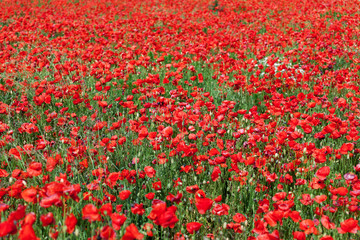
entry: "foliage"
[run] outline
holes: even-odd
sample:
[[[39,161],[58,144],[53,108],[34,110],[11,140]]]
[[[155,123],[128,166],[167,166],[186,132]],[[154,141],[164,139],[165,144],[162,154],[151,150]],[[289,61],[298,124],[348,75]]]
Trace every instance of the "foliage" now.
[[[359,239],[360,164],[359,159],[360,96],[359,75],[359,5],[357,1],[315,1],[231,0],[217,2],[202,0],[132,0],[128,1],[72,0],[0,1],[0,237],[14,239],[295,239]]]

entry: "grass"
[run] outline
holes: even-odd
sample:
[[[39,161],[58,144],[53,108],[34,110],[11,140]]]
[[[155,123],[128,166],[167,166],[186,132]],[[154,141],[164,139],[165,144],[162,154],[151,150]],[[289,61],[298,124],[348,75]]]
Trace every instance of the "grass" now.
[[[359,30],[353,23],[358,20],[358,6],[352,1],[353,8],[343,9],[340,2],[334,10],[324,9],[322,3],[308,1],[308,10],[280,2],[267,1],[233,2],[182,1],[178,3],[158,1],[142,2],[137,0],[128,2],[55,1],[5,2],[0,4],[5,9],[1,15],[2,29],[6,27],[0,51],[0,170],[0,206],[9,206],[0,211],[2,228],[15,224],[17,231],[0,232],[0,237],[25,239],[25,235],[49,238],[70,239],[94,237],[100,239],[137,238],[128,228],[133,223],[145,239],[172,239],[178,235],[191,239],[262,239],[272,235],[273,239],[292,239],[297,232],[306,233],[308,239],[321,239],[328,234],[334,239],[357,239],[357,229],[346,228],[348,218],[358,220],[357,172],[355,168],[359,158],[359,144],[350,133],[359,131],[357,54],[351,52],[352,46],[345,36],[351,36],[355,42]],[[67,233],[66,219],[71,212],[76,216],[77,223],[73,232]],[[319,183],[317,170],[325,166],[331,167],[329,175]],[[40,220],[41,216],[51,212],[55,220],[47,226]],[[115,225],[116,213],[126,216],[126,222],[118,229]],[[238,228],[231,226],[237,213],[243,214],[247,220],[238,223]],[[192,235],[187,226],[192,222],[203,224]],[[327,215],[336,227],[329,230],[321,218]],[[215,201],[201,214],[205,204],[196,206],[196,201]],[[44,205],[45,199],[59,195],[60,201]],[[127,199],[121,201],[119,193],[124,190],[132,191]],[[135,204],[143,204],[143,214],[136,214]],[[27,196],[25,189],[36,188],[35,196]],[[306,229],[304,220],[311,220],[315,228]],[[156,172],[153,177],[144,170],[151,166]],[[342,187],[349,191],[344,195],[333,190]],[[107,204],[111,204],[111,214],[102,213]],[[17,212],[20,204],[26,206],[25,214]],[[95,205],[95,212],[86,212],[89,205]],[[40,163],[40,169],[32,169],[32,162]],[[327,199],[319,203],[315,201],[321,194]],[[51,167],[50,162],[57,157],[62,159]],[[167,211],[176,205],[175,217]],[[304,202],[305,194],[310,194],[309,204]],[[148,199],[148,193],[154,193],[156,200]],[[165,201],[167,209],[156,210]],[[173,228],[164,227],[172,221],[176,222]],[[354,146],[344,151],[344,143]],[[356,179],[348,180],[349,173],[354,174]],[[172,128],[173,133],[167,136],[166,129]],[[31,223],[31,212],[37,215]],[[151,232],[143,228],[151,224]],[[191,192],[196,184],[200,190]],[[22,154],[17,158],[15,148]],[[181,200],[174,197],[182,193]],[[300,214],[297,220],[292,214]]]

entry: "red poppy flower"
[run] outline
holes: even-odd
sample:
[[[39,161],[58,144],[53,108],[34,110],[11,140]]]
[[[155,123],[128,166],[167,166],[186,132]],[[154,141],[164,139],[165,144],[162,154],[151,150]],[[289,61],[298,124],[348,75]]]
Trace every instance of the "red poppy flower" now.
[[[211,179],[214,181],[217,181],[221,172],[220,168],[217,166],[215,166],[211,175]]]
[[[148,177],[153,178],[155,176],[156,172],[153,167],[149,166],[146,166],[144,169],[145,172]]]
[[[124,190],[120,192],[119,195],[119,196],[121,200],[125,200],[128,199],[131,194],[131,191],[127,190]]]
[[[330,172],[330,167],[326,166],[323,167],[317,170],[316,175],[319,179],[323,181],[323,179],[324,181],[329,174]]]
[[[42,172],[42,163],[36,162],[32,162],[27,169],[28,174],[31,176],[36,177],[34,176],[39,176]]]
[[[35,213],[31,212],[32,213],[28,213],[25,217],[22,223],[24,225],[29,224],[27,225],[32,225],[34,224],[36,220],[36,216]]]
[[[88,204],[84,206],[82,210],[82,217],[83,219],[87,219],[90,222],[96,221],[100,221],[101,219],[101,217],[97,208],[92,204]]]
[[[189,222],[191,223],[187,223],[186,226],[187,231],[191,234],[192,234],[200,229],[203,224],[196,222]]]
[[[40,204],[41,207],[48,208],[54,205],[61,206],[62,204],[62,202],[60,196],[58,194],[54,194],[48,197],[43,197],[45,198],[41,199]]]
[[[212,214],[221,216],[224,215],[228,215],[228,212],[230,209],[229,205],[223,203],[223,204],[219,205],[221,204],[215,204],[214,208],[212,210]]]
[[[312,197],[308,194],[302,194],[302,199],[300,199],[300,202],[305,205],[312,205],[313,203],[313,199],[310,198]]]
[[[32,226],[33,225],[26,224],[23,226],[22,227],[19,232],[19,239],[22,240],[38,240],[38,239]]]
[[[340,187],[338,188],[337,188],[330,190],[331,193],[335,195],[346,196],[348,192],[348,189],[344,187]]]
[[[25,217],[26,212],[25,212],[26,210],[26,206],[24,206],[19,204],[16,209],[15,211],[11,212],[9,216],[8,215],[8,220],[17,221]]]
[[[200,189],[198,185],[194,185],[192,186],[187,186],[186,189],[187,192],[190,193],[194,194],[195,193]]]
[[[127,218],[125,215],[121,215],[117,213],[112,213],[114,214],[111,214],[112,227],[117,231],[120,230],[122,225],[123,225]]]
[[[148,135],[148,130],[144,125],[139,131],[139,135],[138,139],[141,140],[145,139]]]
[[[321,218],[321,222],[323,226],[327,229],[333,229],[335,228],[335,224],[331,222],[329,217],[325,215],[324,214]]]
[[[345,143],[341,146],[340,150],[340,153],[344,155],[348,153],[348,152],[353,150],[354,146],[354,144],[352,143]]]
[[[268,233],[268,231],[266,227],[267,224],[260,220],[258,220],[254,222],[254,229],[252,231],[253,233],[262,234]]]
[[[214,156],[220,154],[220,153],[216,148],[212,148],[209,152],[209,154],[208,152],[209,156]]]
[[[161,190],[162,186],[162,182],[160,181],[159,181],[152,183],[152,185],[153,189],[157,191],[160,190]]]
[[[115,240],[116,238],[116,234],[114,230],[110,227],[108,226],[104,226],[100,231],[100,237],[105,240]]]
[[[148,192],[145,196],[147,199],[152,200],[154,198],[155,194],[156,193],[151,192],[149,194]]]
[[[159,202],[152,205],[152,210],[149,215],[148,218],[154,221],[155,224],[158,225],[162,226],[164,228],[168,227],[173,228],[178,220],[177,216],[175,214],[177,207],[175,206],[167,207],[165,202]]]
[[[59,163],[61,159],[61,157],[62,156],[58,155],[54,158],[51,157],[47,158],[46,165],[46,171],[51,172],[52,172]]]
[[[71,214],[67,216],[65,220],[65,224],[67,228],[66,229],[67,233],[69,233],[70,234],[74,232],[76,224],[77,224],[77,220],[73,213],[71,213]]]
[[[9,174],[6,170],[2,169],[0,169],[0,177],[5,177],[9,176]]]
[[[180,203],[183,195],[182,193],[178,192],[176,196],[170,193],[168,195],[166,198],[166,200],[177,203],[178,204]]]
[[[240,223],[246,221],[246,218],[243,214],[237,213],[233,216],[233,220],[238,223]]]
[[[172,127],[167,127],[162,130],[162,135],[166,138],[168,138],[172,136],[173,135],[173,131]]]
[[[298,222],[302,220],[302,219],[299,212],[295,211],[292,211],[289,215],[289,216],[294,222]]]
[[[0,213],[9,209],[10,206],[6,204],[2,203],[0,203]]]
[[[293,235],[294,239],[299,240],[306,240],[306,234],[304,232],[296,231],[292,233],[294,234]]]
[[[265,214],[264,219],[269,225],[273,227],[277,225],[278,222],[282,223],[281,222],[284,216],[284,213],[281,211],[271,211]]]
[[[112,213],[112,204],[110,203],[106,203],[108,204],[105,204],[99,209],[102,215],[105,215],[110,216]]]
[[[319,196],[315,196],[314,201],[320,204],[321,203],[325,201],[326,201],[327,197],[326,195],[317,195]]]
[[[285,198],[287,194],[286,192],[279,192],[275,194],[272,198],[272,200],[276,202],[277,201],[279,201],[285,199]]]
[[[300,222],[300,229],[304,231],[306,235],[307,234],[311,234],[312,233],[316,235],[318,234],[318,230],[316,229],[314,221],[310,220],[311,219],[307,219]]]
[[[128,227],[126,227],[125,231],[126,231],[122,238],[122,240],[140,240],[144,238],[144,235],[139,232],[135,224],[131,223]]]
[[[33,188],[29,188],[25,190],[21,193],[22,198],[27,202],[35,203],[37,199],[37,191],[36,189],[32,187]]]
[[[131,208],[131,212],[134,214],[143,215],[145,213],[145,209],[143,207],[143,203],[139,204],[134,204],[133,208],[132,206]]]
[[[12,148],[9,150],[9,154],[15,157],[16,159],[21,160],[22,159],[21,156],[20,151],[19,153],[18,149],[14,148]]]
[[[201,197],[197,196],[197,192],[195,195],[195,204],[200,214],[204,214],[209,210],[211,209],[213,204],[213,200],[205,197]]]
[[[10,220],[6,220],[8,221],[1,222],[0,225],[0,237],[4,237],[10,234],[12,234],[10,235],[16,234],[17,230],[17,227],[15,226],[14,221]]]
[[[222,201],[222,195],[220,195],[215,198],[214,199],[215,203],[216,201],[217,203]]]
[[[360,231],[360,228],[358,224],[358,220],[352,219],[354,218],[350,218],[340,223],[341,227],[337,229],[340,234],[351,233],[352,233],[356,234],[359,229]]]
[[[43,226],[45,227],[54,223],[55,220],[52,212],[49,212],[49,213],[42,215],[41,215],[40,219],[42,223]]]
[[[310,125],[306,123],[306,124],[301,125],[301,126],[306,134],[310,134],[311,133],[313,129],[312,129],[311,125]]]
[[[318,240],[334,240],[332,236],[327,235],[322,237]]]

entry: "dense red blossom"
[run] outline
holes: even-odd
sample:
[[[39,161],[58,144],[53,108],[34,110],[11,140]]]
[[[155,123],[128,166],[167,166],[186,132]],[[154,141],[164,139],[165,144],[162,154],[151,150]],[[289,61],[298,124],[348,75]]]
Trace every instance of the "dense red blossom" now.
[[[150,213],[147,217],[151,220],[157,225],[159,225],[165,228],[168,227],[173,228],[178,221],[178,219],[176,215],[175,215],[177,208],[178,207],[174,206],[167,207],[165,202],[157,202],[155,199],[153,202],[152,209]]]
[[[195,239],[305,239],[314,238],[324,240],[348,238],[356,239],[359,230],[360,196],[359,164],[360,150],[360,66],[360,6],[358,0],[275,1],[271,0],[134,0],[124,1],[6,0],[0,3],[0,237],[26,239],[70,238],[107,239],[186,239],[190,233]]]
[[[192,234],[197,231],[201,228],[202,224],[197,222],[190,222],[192,223],[187,223],[186,226],[187,231],[191,234]]]

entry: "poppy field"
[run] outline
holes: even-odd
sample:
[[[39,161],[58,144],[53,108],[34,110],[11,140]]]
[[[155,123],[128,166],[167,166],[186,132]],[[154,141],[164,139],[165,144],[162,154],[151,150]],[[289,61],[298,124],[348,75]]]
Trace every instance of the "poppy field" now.
[[[28,240],[37,239],[176,239],[319,240],[360,239],[360,63],[360,3],[356,0],[176,0],[16,0],[2,0],[0,7],[0,238]]]

